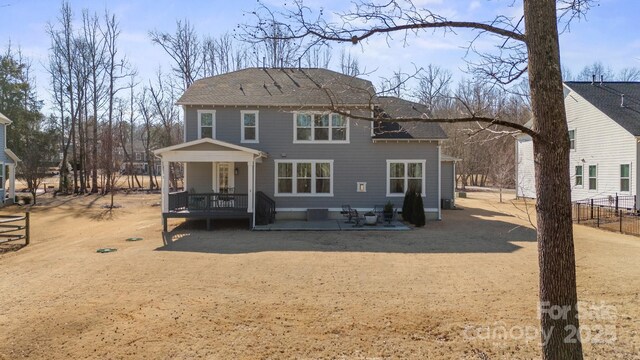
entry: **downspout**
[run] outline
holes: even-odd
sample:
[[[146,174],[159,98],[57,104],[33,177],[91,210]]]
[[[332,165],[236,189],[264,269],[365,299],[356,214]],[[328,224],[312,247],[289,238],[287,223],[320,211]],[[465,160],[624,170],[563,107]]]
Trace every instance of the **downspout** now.
[[[255,228],[256,212],[256,161],[257,157],[254,155],[252,163],[253,168],[252,185],[253,190],[252,194],[253,198],[252,205],[252,228],[253,230]],[[259,154],[258,157],[260,157]]]
[[[438,208],[438,220],[442,220],[441,211],[441,176],[442,178],[441,170],[441,143],[442,142],[438,141],[437,146],[437,151],[438,173],[438,194],[437,198]]]
[[[457,161],[455,160],[454,159],[452,166],[452,170],[453,184],[452,188],[453,192],[452,197],[453,202],[453,206],[455,209],[456,190],[457,185],[456,174],[456,165]]]
[[[636,179],[639,179],[640,173],[640,165],[638,165],[638,151],[640,151],[640,136],[636,136],[636,163],[635,165]],[[633,195],[636,200],[635,202],[636,208],[636,210],[640,209],[638,205],[638,201],[637,199],[639,191],[638,186],[640,186],[640,181],[636,180],[636,189]],[[631,189],[631,184],[629,184],[629,188]],[[633,183],[633,179],[629,182]],[[633,167],[630,168],[633,170]]]

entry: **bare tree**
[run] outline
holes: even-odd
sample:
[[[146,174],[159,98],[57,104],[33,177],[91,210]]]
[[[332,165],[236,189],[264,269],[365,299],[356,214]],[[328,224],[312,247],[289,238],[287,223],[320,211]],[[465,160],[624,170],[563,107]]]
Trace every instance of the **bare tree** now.
[[[429,64],[417,75],[418,85],[414,95],[419,101],[421,103],[427,106],[427,114],[429,117],[433,117],[438,109],[445,107],[449,103],[450,97],[450,87],[452,83],[452,73],[449,71],[433,64]]]
[[[153,156],[152,151],[153,147],[158,143],[157,135],[158,131],[157,130],[154,112],[155,105],[149,94],[149,89],[144,87],[138,99],[138,107],[143,120],[143,130],[141,135],[141,139],[144,149],[146,155],[147,167],[149,171],[149,189],[152,190],[158,186],[154,176],[155,162],[155,156]]]
[[[203,66],[202,56],[203,48],[193,25],[187,20],[182,21],[178,20],[176,23],[176,30],[174,34],[158,32],[156,30],[148,32],[152,42],[161,46],[174,62],[173,72],[182,79],[184,89],[188,88],[196,79],[200,77]]]
[[[466,115],[455,118],[435,118],[417,117],[411,121],[448,122],[479,122],[490,126],[503,125],[530,135],[534,143],[535,170],[536,176],[538,240],[540,275],[541,328],[544,335],[542,349],[543,359],[583,359],[578,319],[575,258],[571,214],[569,167],[569,138],[563,99],[563,92],[560,62],[558,26],[567,26],[571,19],[582,16],[592,3],[588,0],[522,0],[524,15],[515,19],[502,15],[488,22],[451,20],[426,9],[418,7],[410,0],[401,2],[392,0],[379,4],[364,0],[356,2],[351,11],[336,15],[343,21],[327,20],[323,11],[315,13],[300,0],[294,0],[293,6],[283,13],[275,12],[263,6],[254,12],[257,18],[256,24],[245,26],[245,35],[253,39],[261,37],[268,38],[268,24],[278,23],[284,31],[281,38],[308,41],[312,44],[322,41],[348,42],[356,44],[376,35],[405,34],[405,42],[410,35],[427,36],[438,30],[468,29],[480,36],[490,36],[499,44],[495,53],[479,53],[481,61],[473,65],[474,74],[480,75],[498,84],[512,84],[526,74],[529,80],[531,107],[534,121],[532,129],[500,117],[490,117],[479,115],[468,109]],[[549,306],[566,309],[566,316],[550,316]],[[327,107],[336,112],[348,113],[330,101]],[[394,121],[404,121],[408,119],[390,119]]]
[[[599,82],[601,75],[605,81],[610,81],[615,78],[615,73],[610,66],[606,66],[601,62],[595,62],[592,64],[584,67],[580,73],[577,76],[575,80],[580,81],[592,81],[594,75]]]
[[[340,55],[340,63],[339,65],[341,73],[351,76],[358,76],[362,74],[360,67],[359,61],[357,57],[352,55],[351,52],[347,52],[343,48]]]
[[[91,104],[91,115],[89,115],[89,107],[87,104],[87,129],[91,128],[91,136],[87,133],[86,138],[89,139],[91,150],[91,193],[98,193],[98,122],[99,116],[98,112],[104,100],[105,90],[104,62],[105,60],[105,40],[100,36],[99,19],[96,14],[90,16],[87,11],[83,11],[83,31],[82,35],[86,46],[86,50],[84,54],[89,72],[89,86],[87,103]]]
[[[60,123],[58,128],[60,132],[60,141],[62,157],[60,165],[60,179],[59,190],[63,193],[69,193],[70,187],[68,158],[70,145],[72,141],[74,130],[76,126],[77,112],[74,72],[77,60],[72,23],[73,19],[73,14],[68,2],[63,2],[60,11],[58,22],[59,28],[50,23],[47,27],[47,32],[51,39],[52,45],[50,58],[49,71],[52,78],[52,88],[54,89],[57,107],[60,112]]]
[[[153,109],[154,116],[158,118],[158,122],[162,130],[160,137],[160,145],[163,147],[171,146],[181,141],[182,135],[180,131],[179,120],[179,112],[175,105],[177,98],[177,94],[175,88],[163,75],[161,71],[158,71],[155,83],[149,83],[148,91]],[[181,178],[181,169],[177,164],[171,163],[169,176],[171,185],[174,189],[178,188],[178,179]]]
[[[624,68],[619,72],[618,76],[618,80],[621,81],[639,81],[640,79],[640,69],[636,67],[626,67],[628,68]]]
[[[114,144],[118,143],[113,133],[116,107],[116,97],[119,92],[128,86],[120,84],[121,80],[133,76],[134,72],[129,69],[129,66],[125,58],[118,55],[118,40],[120,32],[119,25],[114,15],[107,11],[104,15],[104,27],[100,29],[102,35],[105,43],[105,54],[104,69],[106,78],[107,94],[106,92],[107,114],[105,129],[106,134],[103,137],[103,151],[106,156],[105,163],[105,175],[107,182],[104,191],[111,192],[115,190],[115,183],[117,170],[120,166],[114,166],[118,159],[114,157]],[[113,195],[111,198],[111,208],[113,208]]]

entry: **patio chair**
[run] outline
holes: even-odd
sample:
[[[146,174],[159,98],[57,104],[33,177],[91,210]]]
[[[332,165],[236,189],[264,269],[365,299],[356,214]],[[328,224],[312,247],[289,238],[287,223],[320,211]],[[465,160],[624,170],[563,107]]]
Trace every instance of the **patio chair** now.
[[[353,220],[355,216],[357,219],[357,210],[353,209],[352,209],[350,205],[342,205],[342,209],[341,214],[348,220],[344,222],[347,223],[353,223]]]
[[[356,209],[352,209],[353,213],[352,217],[355,221],[355,225],[354,223],[353,227],[363,227],[365,224],[365,218],[364,214],[359,213]]]
[[[235,193],[235,188],[231,187],[227,187],[229,188],[221,188],[220,191],[220,195],[218,195],[217,200],[217,207],[233,207],[234,205],[234,200],[235,198],[233,194]]]

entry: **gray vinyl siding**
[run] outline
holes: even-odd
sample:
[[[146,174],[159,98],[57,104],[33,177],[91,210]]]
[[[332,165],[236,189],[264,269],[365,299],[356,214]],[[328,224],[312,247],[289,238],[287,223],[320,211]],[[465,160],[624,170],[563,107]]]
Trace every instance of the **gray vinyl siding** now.
[[[198,193],[208,193],[213,191],[213,186],[214,182],[213,177],[213,163],[198,162],[186,163],[187,173],[187,182],[185,186],[186,190]],[[247,163],[237,162],[234,164],[234,168],[238,169],[238,175],[234,175],[234,181],[235,193],[244,194],[248,192],[248,172]]]
[[[454,161],[447,161],[442,163],[441,168],[442,173],[441,184],[441,199],[454,199],[454,191],[455,193],[454,184]]]
[[[402,205],[403,197],[386,197],[387,169],[387,160],[426,160],[425,196],[424,207],[434,209],[438,207],[438,153],[437,142],[400,142],[372,143],[370,125],[368,121],[350,120],[349,143],[309,144],[293,144],[293,111],[283,111],[273,108],[227,107],[216,107],[216,139],[266,152],[269,156],[256,166],[256,189],[275,199],[277,208],[282,209],[327,208],[339,208],[343,203],[359,208],[367,208],[390,201],[398,207]],[[274,196],[274,187],[275,177],[274,160],[333,160],[333,197],[316,196],[310,197]],[[259,110],[259,143],[243,144],[240,140],[240,110]],[[198,132],[197,110],[204,110],[212,108],[185,106],[185,128],[187,141],[197,140]],[[236,188],[242,180],[246,189],[246,166],[237,166],[240,172],[236,177]],[[356,182],[367,182],[367,192],[358,194]],[[195,175],[189,168],[188,177],[190,184]],[[201,174],[211,180],[210,172]]]
[[[186,163],[187,177],[187,182],[185,185],[185,190],[192,192],[199,193],[207,193],[212,192],[212,163],[196,162]]]

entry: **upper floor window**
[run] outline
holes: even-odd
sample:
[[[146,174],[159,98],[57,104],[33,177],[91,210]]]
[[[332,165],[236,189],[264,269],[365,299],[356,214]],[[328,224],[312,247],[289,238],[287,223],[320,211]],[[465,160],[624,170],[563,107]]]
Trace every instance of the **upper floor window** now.
[[[248,111],[241,111],[241,122],[242,120],[241,129],[241,142],[246,143],[258,143],[258,111],[252,110],[251,111],[247,110]]]
[[[575,168],[575,186],[583,186],[583,166],[581,165],[576,165]]]
[[[198,138],[215,138],[215,117],[216,113],[215,110],[198,110]]]
[[[326,143],[330,142],[335,143],[348,143],[349,123],[348,119],[339,114],[304,112],[294,113],[294,143]]]
[[[425,180],[425,160],[387,160],[387,196],[403,196],[408,189],[413,189],[424,196]]]
[[[630,164],[621,164],[620,167],[620,191],[623,192],[629,192],[630,190]]]
[[[570,150],[575,150],[576,146],[576,134],[575,129],[569,130]]]
[[[596,190],[597,188],[597,166],[595,165],[589,165],[588,169],[589,175],[589,190]]]

